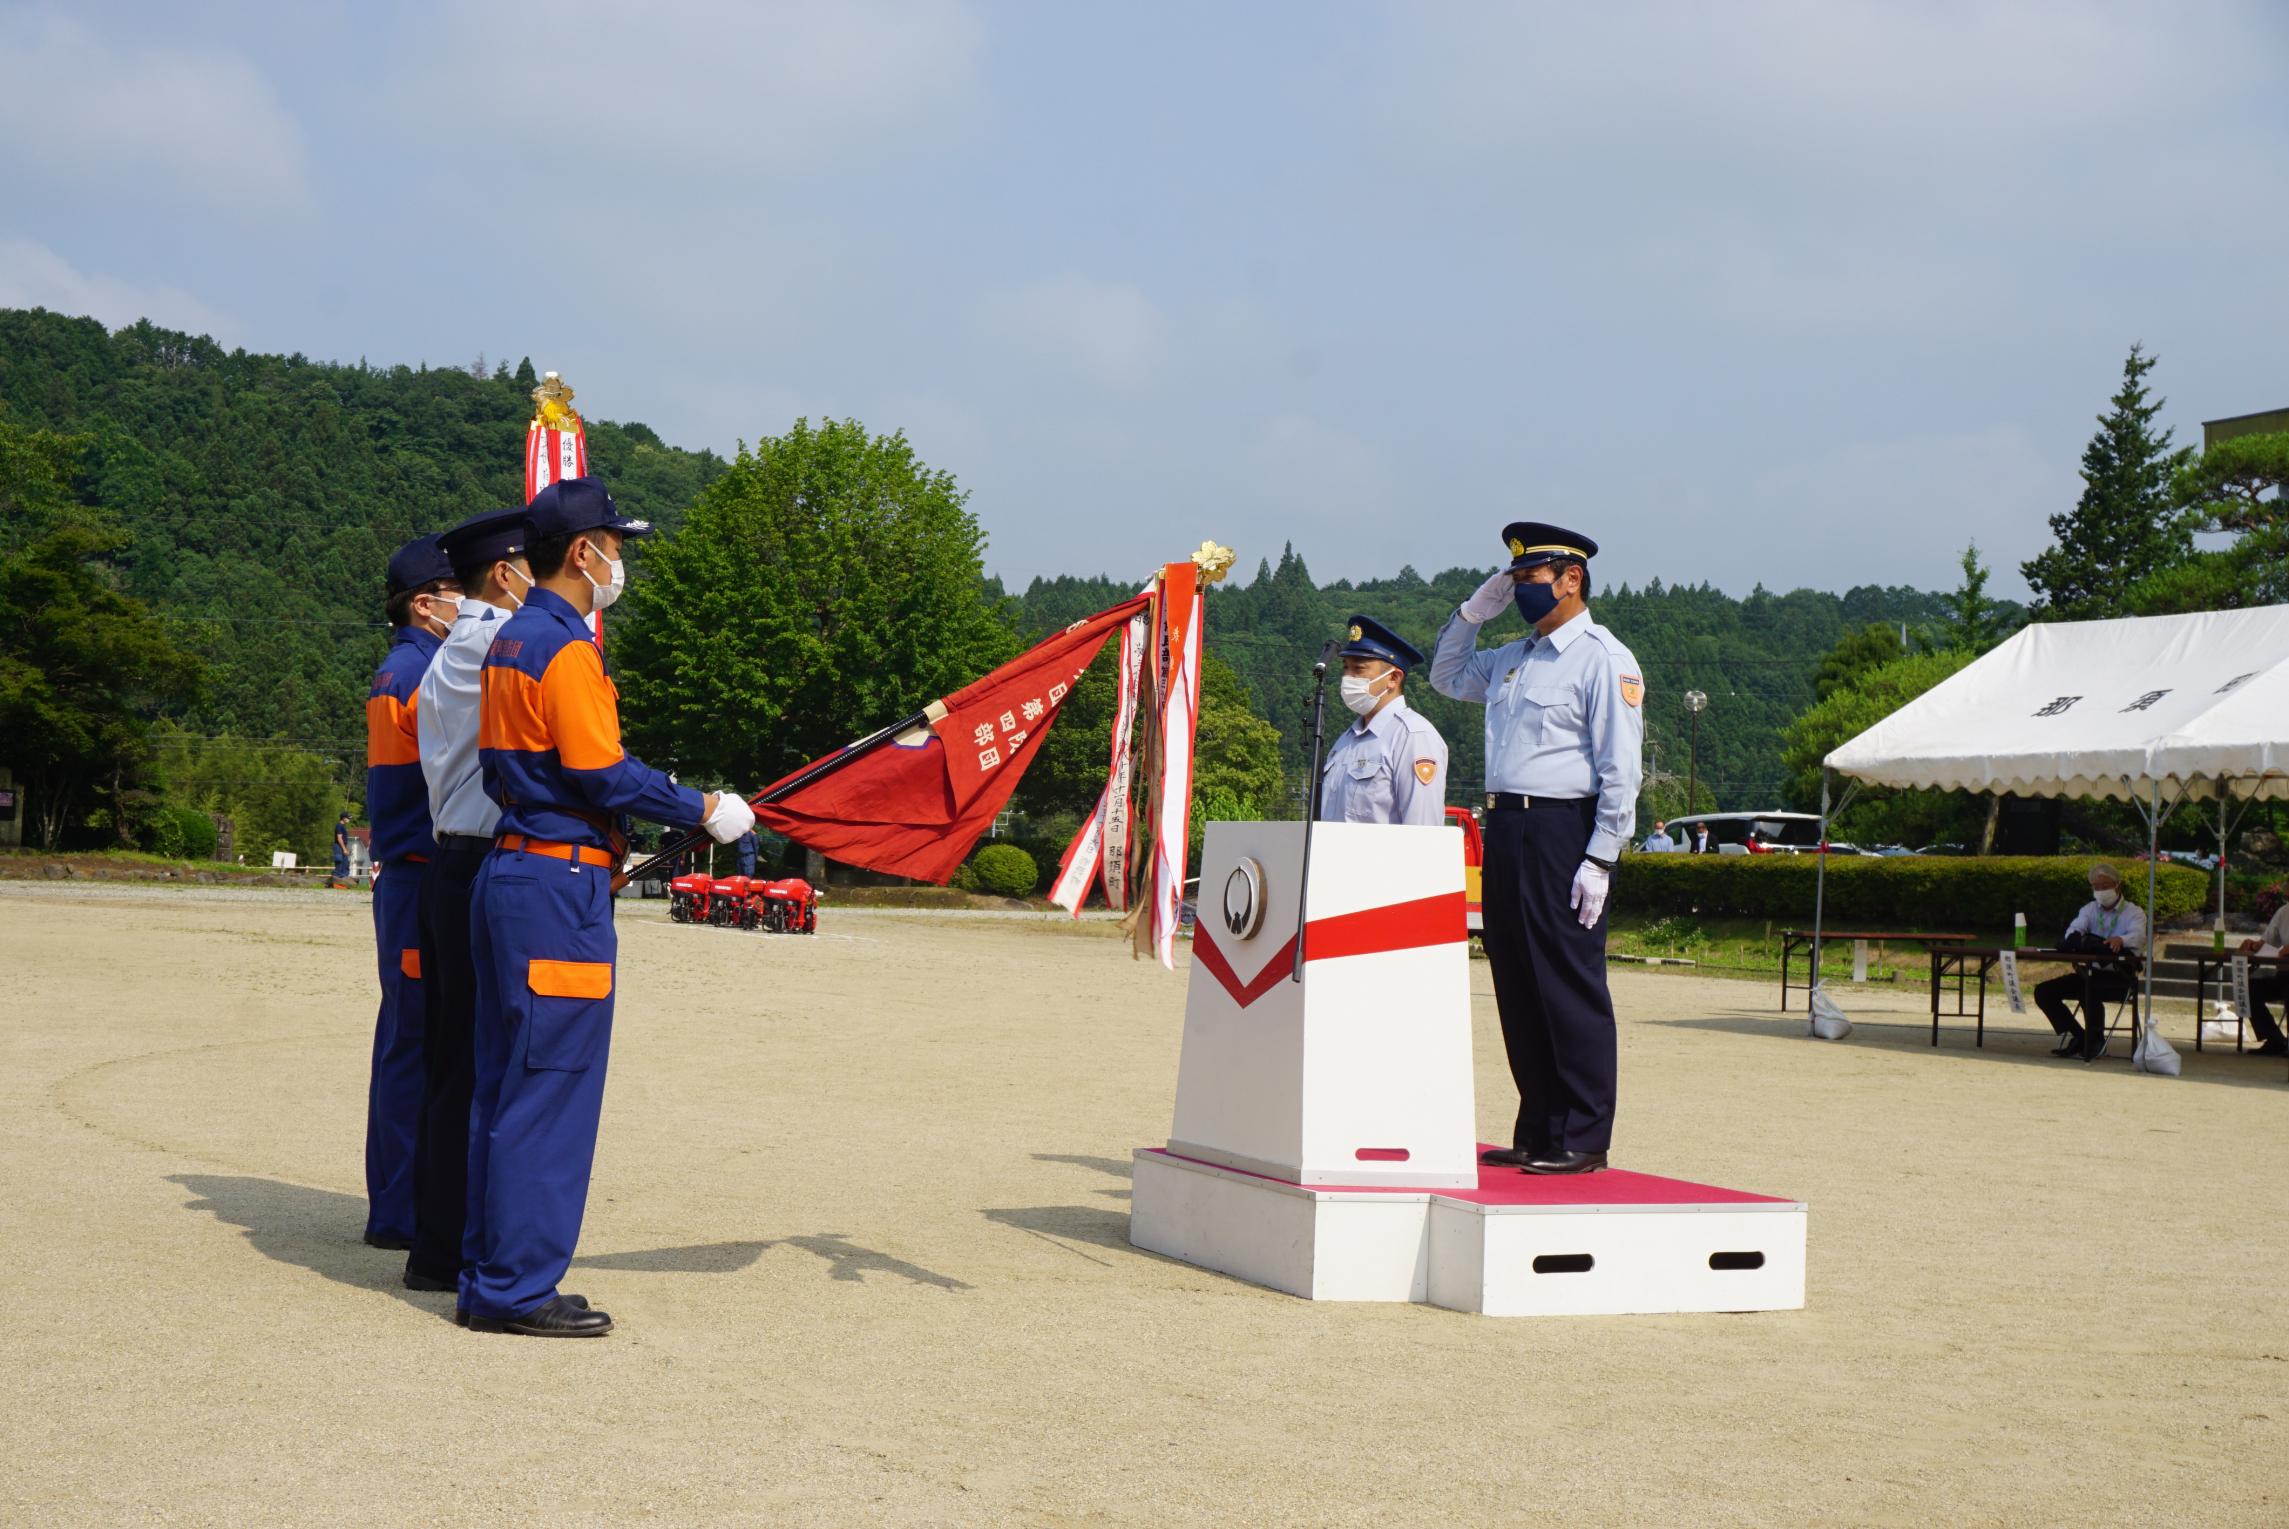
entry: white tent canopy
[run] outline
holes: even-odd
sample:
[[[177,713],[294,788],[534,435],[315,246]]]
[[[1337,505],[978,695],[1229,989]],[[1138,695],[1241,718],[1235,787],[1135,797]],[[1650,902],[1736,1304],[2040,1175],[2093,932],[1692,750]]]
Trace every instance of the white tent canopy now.
[[[2031,626],[1826,756],[1825,768],[1859,783],[1894,787],[2125,799],[2137,804],[2149,827],[2148,911],[2153,909],[2155,851],[2162,819],[2187,798],[2289,799],[2289,605],[2245,610]],[[1826,863],[1823,859],[1815,922],[1813,981],[1817,984]],[[2152,961],[2147,962],[2142,1027],[2152,1026]],[[2228,830],[2220,803],[2220,857]],[[1831,813],[1824,776],[1822,811]]]
[[[2158,782],[2168,795],[2289,797],[2289,605],[2246,610],[2029,626],[1946,681],[1827,755],[1827,768],[1870,785],[2148,800]]]

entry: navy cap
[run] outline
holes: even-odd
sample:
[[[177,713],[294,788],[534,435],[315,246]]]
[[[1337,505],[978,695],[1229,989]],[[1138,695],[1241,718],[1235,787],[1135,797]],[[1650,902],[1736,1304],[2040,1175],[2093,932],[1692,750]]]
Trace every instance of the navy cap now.
[[[526,508],[520,506],[479,513],[440,534],[437,539],[440,549],[451,563],[460,566],[490,565],[497,561],[521,556],[526,550],[529,516]]]
[[[1510,566],[1513,571],[1562,560],[1586,562],[1598,552],[1598,543],[1579,533],[1546,523],[1532,522],[1514,522],[1504,528],[1503,538],[1512,558]]]
[[[433,582],[454,580],[455,576],[449,562],[438,546],[438,537],[431,535],[418,538],[398,550],[389,560],[387,567],[387,595],[393,597]]]
[[[1340,656],[1382,659],[1402,671],[1410,671],[1424,662],[1424,655],[1388,628],[1364,615],[1353,615],[1348,624],[1346,645],[1339,650]]]
[[[561,480],[543,488],[527,509],[533,539],[569,536],[594,529],[607,529],[629,536],[642,536],[653,530],[650,521],[622,517],[600,477],[586,476]]]

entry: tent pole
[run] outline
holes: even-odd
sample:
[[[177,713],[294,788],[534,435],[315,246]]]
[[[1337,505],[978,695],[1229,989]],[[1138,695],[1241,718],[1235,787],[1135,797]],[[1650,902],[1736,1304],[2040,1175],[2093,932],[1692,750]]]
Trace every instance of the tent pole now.
[[[2229,798],[2225,782],[2221,777],[2219,784],[2219,799],[2218,852],[2216,869],[2217,891],[2216,929],[2222,932],[2226,910],[2226,856],[2228,833],[2227,813]]]
[[[1830,810],[1830,771],[1824,764],[1822,775],[1821,806],[1821,820],[1817,846],[1815,931],[1812,946],[1810,990],[1816,992],[1820,984],[1822,940],[1824,925],[1824,884],[1827,864]]]
[[[2146,905],[2147,945],[2142,963],[2144,992],[2139,1026],[2134,1039],[2133,1059],[2137,1056],[2136,1045],[2141,1043],[2153,1021],[2153,972],[2158,953],[2158,921],[2156,903],[2159,824],[2161,820],[2159,776],[2151,782],[2153,808],[2149,815],[2148,896]]]

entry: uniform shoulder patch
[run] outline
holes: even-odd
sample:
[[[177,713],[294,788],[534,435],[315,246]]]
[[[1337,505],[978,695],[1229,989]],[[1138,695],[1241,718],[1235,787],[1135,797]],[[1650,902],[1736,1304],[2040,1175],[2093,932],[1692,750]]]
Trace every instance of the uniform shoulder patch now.
[[[1413,768],[1415,775],[1422,784],[1428,786],[1434,781],[1438,770],[1437,761],[1426,758],[1415,761]]]
[[[1624,673],[1617,678],[1621,696],[1628,705],[1634,708],[1642,705],[1644,694],[1644,683],[1640,675]]]

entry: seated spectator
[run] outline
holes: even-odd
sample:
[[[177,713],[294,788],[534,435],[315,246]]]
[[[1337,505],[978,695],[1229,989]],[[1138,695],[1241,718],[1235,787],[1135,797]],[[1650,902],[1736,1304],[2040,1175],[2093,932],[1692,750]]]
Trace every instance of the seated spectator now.
[[[1661,820],[1656,820],[1652,832],[1643,843],[1643,851],[1650,853],[1671,853],[1678,847],[1666,830],[1665,823]]]
[[[2259,1054],[2274,1056],[2289,1054],[2289,1042],[2267,1008],[2267,1001],[2282,1002],[2289,994],[2289,973],[2285,973],[2281,958],[2276,954],[2269,973],[2262,977],[2257,975],[2258,963],[2253,960],[2250,984],[2251,1013],[2246,1017],[2259,1041]],[[2289,943],[2289,904],[2285,904],[2271,918],[2259,938],[2243,941],[2239,950],[2253,957],[2264,947],[2280,953]]]
[[[2065,1056],[2081,1052],[2088,1060],[2105,1055],[2105,1003],[2120,1000],[2129,989],[2130,976],[2126,966],[2108,961],[2038,983],[2033,991],[2035,1001],[2059,1035],[2052,1054]],[[2121,879],[2112,866],[2101,862],[2091,868],[2088,879],[2093,895],[2070,923],[2059,947],[2066,950],[2104,950],[2120,955],[2134,955],[2144,951],[2147,934],[2145,911],[2122,895]],[[2077,1026],[2070,1003],[2076,996],[2081,1000],[2083,1025]]]

